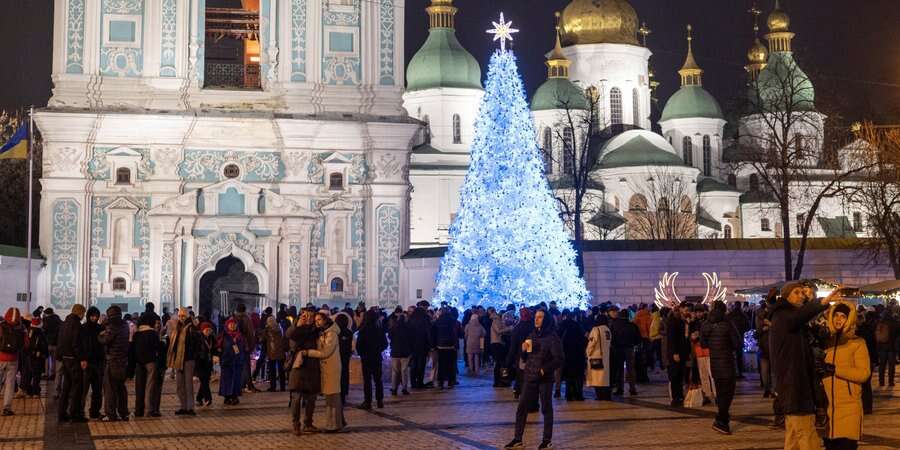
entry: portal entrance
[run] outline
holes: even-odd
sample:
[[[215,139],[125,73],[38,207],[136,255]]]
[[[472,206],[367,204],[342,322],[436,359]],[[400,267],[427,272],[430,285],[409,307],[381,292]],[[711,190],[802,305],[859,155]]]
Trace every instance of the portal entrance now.
[[[201,278],[199,284],[199,306],[200,314],[208,318],[212,317],[212,310],[221,310],[221,291],[228,291],[226,310],[218,312],[226,316],[230,314],[238,304],[244,304],[249,311],[258,304],[259,282],[255,275],[247,271],[242,261],[234,256],[227,256],[217,263],[214,271],[206,272]]]

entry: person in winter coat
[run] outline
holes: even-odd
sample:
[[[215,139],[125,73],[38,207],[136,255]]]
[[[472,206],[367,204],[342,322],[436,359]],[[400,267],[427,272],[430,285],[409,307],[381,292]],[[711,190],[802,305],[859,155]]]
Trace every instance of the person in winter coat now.
[[[771,324],[770,315],[775,306],[775,302],[777,297],[777,290],[773,288],[767,297],[762,303],[756,314],[756,336],[758,345],[759,367],[760,379],[763,389],[763,398],[769,398],[772,394],[772,380],[771,365],[769,345],[769,331]]]
[[[292,421],[295,434],[299,435],[303,432],[316,432],[319,430],[313,426],[313,417],[316,398],[321,390],[320,359],[314,358],[308,358],[303,355],[303,350],[314,350],[318,348],[319,332],[315,326],[314,313],[305,309],[300,315],[293,329],[289,335],[295,349],[295,354],[292,362],[288,389],[299,394],[299,398],[292,401]],[[302,428],[301,424],[301,408],[303,409]]]
[[[2,333],[3,345],[0,349],[0,375],[3,379],[4,392],[2,416],[10,416],[14,414],[12,410],[12,401],[14,394],[19,357],[25,346],[25,333],[19,308],[11,307],[6,312],[0,325],[0,333]]]
[[[594,387],[595,393],[596,400],[611,400],[610,378],[611,342],[612,337],[611,332],[605,323],[599,322],[591,329],[588,339],[587,347],[585,351],[588,362],[586,378],[588,387]]]
[[[233,316],[237,323],[240,332],[246,341],[247,351],[244,355],[246,359],[243,365],[243,370],[242,379],[248,391],[253,392],[259,392],[255,386],[251,377],[250,363],[250,359],[257,346],[256,328],[251,317],[247,314],[245,305],[241,303],[236,306],[236,310]]]
[[[505,321],[502,316],[495,311],[490,311],[491,324],[490,333],[490,346],[491,354],[494,360],[493,381],[493,387],[505,387],[509,386],[507,380],[502,379],[502,375],[504,364],[508,350],[508,345],[507,343],[512,327],[507,326]]]
[[[885,310],[882,314],[874,328],[874,338],[877,350],[878,363],[879,387],[885,386],[885,374],[887,371],[888,379],[888,387],[895,387],[895,376],[897,353],[897,341],[900,336],[900,322],[893,316],[889,310]]]
[[[42,322],[44,333],[47,339],[48,345],[47,371],[48,379],[53,380],[57,373],[57,368],[56,348],[58,344],[58,339],[63,322],[57,314],[55,314],[53,308],[47,308],[43,310],[43,318]]]
[[[559,332],[565,357],[562,372],[562,379],[566,385],[566,401],[584,401],[583,388],[585,379],[586,361],[585,357],[587,342],[584,331],[581,326],[568,311],[563,311],[562,315],[564,319],[561,323]]]
[[[99,336],[99,341],[104,345],[105,354],[104,389],[106,421],[128,420],[129,414],[127,405],[128,395],[125,383],[127,379],[126,371],[128,362],[129,340],[129,329],[122,316],[122,312],[120,307],[113,305],[106,310],[107,319],[104,329]]]
[[[266,321],[266,326],[263,332],[262,344],[266,354],[267,370],[270,383],[269,392],[274,392],[276,389],[276,379],[280,386],[280,390],[284,392],[286,384],[284,362],[287,349],[284,335],[274,316],[268,315]]]
[[[625,313],[620,314],[619,307],[611,306],[608,311],[611,321],[609,326],[612,334],[612,344],[613,383],[616,389],[614,395],[623,396],[624,382],[627,378],[629,385],[629,393],[633,396],[637,395],[636,385],[635,360],[634,348],[640,344],[641,340],[640,331],[634,323],[629,321]]]
[[[523,448],[522,440],[529,410],[534,402],[539,398],[543,415],[543,435],[539,449],[545,449],[552,448],[553,415],[552,396],[554,377],[554,372],[563,365],[564,360],[562,345],[554,325],[552,317],[547,317],[543,310],[538,310],[534,317],[534,327],[521,344],[521,357],[524,361],[524,382],[516,413],[515,436],[504,448],[508,449]]]
[[[821,440],[816,432],[815,419],[816,408],[815,393],[817,379],[807,323],[816,316],[827,309],[830,301],[840,289],[836,289],[833,294],[819,302],[815,301],[810,297],[802,284],[798,282],[789,282],[782,287],[781,297],[776,304],[771,316],[771,326],[769,332],[770,352],[776,396],[785,417],[785,449],[821,449]]]
[[[341,400],[340,396],[341,392],[340,387],[341,361],[339,349],[339,328],[328,316],[326,312],[320,312],[315,315],[315,327],[320,332],[316,348],[301,351],[301,357],[320,360],[320,379],[321,393],[325,398],[325,412],[326,422],[322,429],[327,433],[333,433],[340,432],[344,426]],[[368,313],[375,311],[368,311],[365,320],[369,320]]]
[[[676,407],[683,406],[684,396],[684,381],[686,364],[690,357],[691,349],[687,325],[685,318],[690,315],[690,303],[681,303],[669,313],[666,325],[666,356],[668,363],[668,375],[672,399],[671,406]]]
[[[731,310],[727,315],[727,319],[732,322],[734,326],[742,336],[750,330],[750,323],[748,318],[742,310],[740,302],[732,305]],[[743,373],[744,364],[743,359],[743,347],[742,345],[735,349],[735,355],[737,376],[740,380],[744,378]]]
[[[94,419],[99,419],[104,394],[105,354],[104,345],[99,341],[99,336],[104,327],[99,324],[100,314],[99,309],[93,306],[87,309],[87,319],[82,327],[83,347],[88,357],[88,366],[84,372],[84,395],[86,400],[89,389],[91,393],[89,410],[89,418]]]
[[[160,338],[159,331],[159,325],[160,319],[144,312],[140,317],[137,330],[132,341],[135,358],[135,404],[134,413],[135,417],[143,417],[146,412],[149,417],[160,417],[159,404],[155,402],[157,395],[156,373],[158,369],[157,364]]]
[[[244,367],[249,360],[247,356],[248,348],[246,341],[238,327],[238,322],[233,318],[226,320],[224,332],[219,336],[218,351],[221,355],[220,360],[221,373],[219,391],[219,395],[225,398],[224,405],[237,405],[242,391]]]
[[[68,421],[77,422],[86,422],[83,409],[84,402],[83,393],[83,371],[88,367],[87,355],[83,348],[83,343],[81,337],[82,326],[81,322],[85,315],[86,311],[83,305],[76,303],[60,328],[58,338],[55,356],[62,366],[63,381],[58,410],[58,419],[61,424]]]
[[[24,358],[26,369],[22,374],[23,378],[21,383],[24,387],[26,394],[32,397],[39,397],[41,392],[40,382],[49,349],[47,341],[42,328],[39,314],[33,318],[27,331],[25,342]]]
[[[514,398],[519,400],[524,382],[524,365],[521,358],[522,350],[522,345],[534,328],[534,323],[531,310],[527,308],[521,308],[519,312],[519,321],[514,327],[511,333],[511,341],[506,361],[506,367],[510,370],[515,371]]]
[[[427,357],[432,348],[432,327],[431,320],[426,311],[428,303],[423,301],[418,304],[416,308],[411,314],[408,321],[411,335],[410,340],[412,347],[412,352],[410,362],[411,380],[411,384],[414,389],[420,389],[424,388],[424,380],[427,361]]]
[[[394,320],[389,329],[390,346],[392,387],[391,392],[393,396],[397,395],[398,389],[402,387],[402,395],[409,395],[409,362],[412,351],[412,346],[410,342],[410,331],[406,319],[406,314],[402,313],[395,316]]]
[[[170,339],[167,357],[167,367],[175,370],[176,380],[176,391],[180,408],[174,414],[192,416],[197,415],[194,411],[194,396],[193,379],[196,359],[200,349],[200,337],[196,327],[186,308],[180,308],[178,312],[178,322],[174,336]]]
[[[370,309],[365,313],[358,332],[356,349],[361,359],[364,388],[364,401],[361,406],[362,409],[372,409],[373,383],[375,390],[375,398],[378,408],[383,408],[382,357],[382,352],[387,348],[388,344],[384,331],[379,322],[379,316],[376,310]]]
[[[644,383],[649,382],[648,369],[652,364],[652,351],[650,339],[650,335],[653,318],[646,304],[640,304],[634,316],[633,322],[638,328],[640,335],[640,344],[636,347],[638,350],[635,354],[635,370],[637,382]]]
[[[464,330],[465,349],[469,373],[476,376],[480,373],[484,338],[486,334],[484,328],[479,319],[479,315],[475,314],[470,319]]]
[[[826,373],[823,379],[829,403],[827,435],[825,441],[825,448],[831,450],[857,449],[857,442],[861,437],[863,422],[862,393],[862,384],[872,375],[868,351],[864,340],[855,335],[857,312],[851,303],[844,302],[836,302],[827,313],[827,322],[831,336],[826,349]]]
[[[437,350],[438,356],[438,363],[437,380],[439,388],[442,390],[445,384],[452,389],[457,383],[457,350],[459,343],[460,326],[454,314],[446,307],[440,308],[440,315],[435,321],[433,327],[433,332],[435,340],[434,345]]]
[[[346,406],[346,398],[349,392],[349,372],[350,362],[353,351],[353,333],[350,327],[352,320],[351,316],[345,312],[340,312],[335,317],[334,322],[339,326],[339,347],[341,359],[341,404]]]
[[[712,428],[723,434],[731,434],[729,410],[734,396],[736,383],[735,358],[735,348],[742,345],[742,340],[736,327],[726,317],[726,308],[724,303],[720,301],[714,301],[708,319],[701,327],[701,346],[709,351],[710,367],[715,387],[715,394],[718,412]]]
[[[200,326],[200,348],[195,365],[195,375],[199,378],[200,384],[196,399],[197,404],[203,406],[210,406],[212,402],[212,395],[210,387],[210,382],[214,367],[214,361],[219,355],[212,323],[208,322],[203,322]]]

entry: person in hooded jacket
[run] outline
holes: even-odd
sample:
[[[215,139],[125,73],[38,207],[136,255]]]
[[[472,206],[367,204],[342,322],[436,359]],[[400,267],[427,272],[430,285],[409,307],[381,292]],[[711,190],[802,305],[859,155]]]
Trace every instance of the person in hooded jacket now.
[[[47,375],[48,379],[52,380],[56,377],[58,366],[57,368],[56,348],[58,343],[58,339],[63,322],[61,318],[56,314],[52,308],[47,308],[43,310],[43,316],[42,325],[48,342]]]
[[[14,414],[12,410],[12,401],[15,388],[19,357],[25,346],[25,333],[19,308],[11,307],[6,312],[0,325],[0,331],[3,337],[3,346],[0,350],[0,375],[3,379],[4,393],[2,416],[10,416]]]
[[[284,392],[286,384],[284,362],[287,349],[284,335],[274,316],[268,315],[266,318],[266,326],[262,333],[262,348],[266,354],[265,359],[267,366],[268,377],[270,382],[269,392],[276,392],[276,384],[280,385],[280,390]],[[260,359],[264,358],[260,355]]]
[[[409,395],[409,362],[412,351],[412,347],[410,341],[410,331],[407,322],[405,313],[401,313],[396,315],[390,323],[388,333],[390,340],[391,372],[392,385],[391,394],[395,397],[398,393],[398,389],[402,387],[402,395]]]
[[[340,397],[340,384],[341,360],[338,347],[339,333],[339,328],[328,316],[326,312],[319,312],[315,314],[314,324],[319,333],[319,337],[315,348],[300,351],[302,357],[320,361],[320,390],[325,399],[325,414],[326,422],[322,429],[325,433],[333,433],[340,432],[344,426],[342,408]]]
[[[319,332],[315,325],[315,314],[309,310],[303,310],[288,337],[293,343],[295,351],[291,366],[288,389],[299,394],[299,398],[292,400],[292,420],[294,433],[299,436],[303,432],[313,433],[319,431],[313,424],[313,419],[316,398],[321,390],[320,360],[316,358],[308,358],[303,356],[303,351],[316,349],[319,341]],[[301,408],[304,412],[301,418]]]
[[[522,391],[522,387],[524,383],[524,366],[521,356],[523,343],[529,334],[533,331],[534,325],[531,310],[527,308],[521,308],[519,312],[519,321],[512,329],[509,351],[507,352],[506,367],[510,370],[515,372],[514,395],[514,399],[519,399]]]
[[[434,344],[437,350],[438,356],[437,382],[440,389],[443,389],[445,384],[452,389],[457,383],[457,351],[459,344],[460,326],[454,313],[447,307],[441,307],[440,313],[433,326]]]
[[[118,305],[113,305],[106,310],[107,320],[103,329],[99,336],[99,341],[103,344],[105,351],[104,392],[106,421],[127,421],[129,417],[127,403],[128,395],[126,386],[129,342],[129,329],[122,316],[122,310]]]
[[[585,333],[580,324],[576,321],[571,312],[564,310],[562,314],[563,320],[560,325],[560,336],[565,357],[562,373],[562,378],[566,385],[566,393],[565,397],[567,401],[584,401],[583,388],[585,379],[586,361],[585,355],[587,344]]]
[[[865,341],[855,335],[857,312],[851,303],[840,301],[831,306],[827,314],[827,324],[831,335],[826,348],[824,385],[829,404],[827,412],[829,417],[825,442],[825,448],[829,450],[851,450],[856,448],[862,433],[863,421],[862,386],[871,375],[870,357]]]
[[[349,392],[349,368],[353,350],[353,334],[351,327],[352,320],[350,315],[345,312],[340,312],[335,316],[334,321],[339,326],[339,346],[341,361],[341,404],[346,406],[346,398]]]
[[[702,347],[709,350],[710,367],[714,382],[718,412],[712,428],[723,434],[731,434],[729,410],[735,393],[736,377],[735,359],[736,347],[741,346],[743,342],[737,329],[732,322],[726,318],[726,305],[720,301],[715,301],[706,322],[702,324],[700,340]]]
[[[220,361],[221,373],[219,391],[219,395],[225,398],[224,405],[237,405],[242,391],[244,367],[248,360],[246,354],[248,350],[247,343],[240,331],[237,322],[233,317],[225,321],[225,330],[220,336],[217,344]]]
[[[388,345],[384,330],[380,325],[378,311],[371,309],[365,313],[358,332],[356,349],[361,359],[364,385],[364,401],[361,406],[362,409],[372,409],[373,385],[375,390],[375,398],[378,408],[383,408],[382,354]]]
[[[480,316],[475,312],[470,318],[464,329],[464,337],[467,366],[469,373],[476,376],[480,374],[482,358],[484,337],[486,335],[484,327],[480,320]]]
[[[22,374],[23,378],[21,383],[24,387],[26,394],[33,397],[39,397],[41,392],[40,382],[49,350],[47,341],[42,328],[40,316],[33,317],[26,333],[26,343],[23,356],[26,368]]]
[[[607,324],[607,320],[597,320],[591,330],[589,334],[587,346],[585,351],[588,361],[586,378],[588,386],[593,387],[595,391],[595,396],[597,400],[611,400],[610,374],[611,368],[611,342],[612,336]]]
[[[134,413],[135,417],[143,417],[145,413],[152,417],[160,416],[159,404],[155,402],[157,385],[156,380],[157,363],[160,339],[159,328],[160,318],[146,313],[139,318],[137,331],[133,338],[132,344],[134,348],[135,362],[135,404]]]
[[[83,348],[84,344],[81,339],[82,327],[81,322],[85,315],[86,311],[84,306],[76,303],[60,328],[55,356],[62,366],[62,385],[58,408],[58,419],[61,424],[68,421],[77,422],[85,422],[88,420],[84,417],[83,374],[88,365],[87,355]]]
[[[89,411],[89,417],[93,419],[101,418],[100,411],[102,405],[104,392],[105,354],[104,345],[99,341],[99,336],[104,327],[99,324],[100,314],[99,308],[92,306],[87,311],[87,319],[82,327],[83,347],[87,353],[88,365],[84,372],[84,387],[85,405],[89,389],[91,393]]]
[[[417,306],[410,316],[408,321],[411,335],[410,340],[412,347],[412,352],[410,361],[411,381],[412,388],[417,389],[421,389],[425,387],[424,380],[428,354],[432,348],[432,324],[426,310],[429,306],[428,302],[422,301],[417,304]]]
[[[174,334],[170,339],[167,355],[167,367],[175,370],[176,380],[176,391],[180,407],[174,414],[192,416],[197,415],[194,411],[194,395],[193,380],[196,358],[200,350],[200,344],[199,333],[186,308],[180,308],[178,312],[178,320]]]
[[[504,448],[509,449],[523,448],[522,440],[529,411],[535,400],[539,399],[543,416],[543,430],[542,441],[538,449],[552,449],[553,414],[552,400],[554,377],[554,372],[563,365],[564,360],[562,344],[554,326],[553,319],[542,310],[538,310],[534,317],[534,327],[520,345],[521,357],[524,363],[524,382],[516,413],[515,436]]]
[[[611,321],[609,327],[612,334],[612,362],[613,366],[612,377],[616,390],[613,395],[622,396],[626,378],[629,384],[629,392],[632,396],[637,395],[636,385],[635,354],[634,350],[641,342],[641,337],[639,327],[629,320],[627,311],[619,311],[619,307],[611,306],[608,311]]]

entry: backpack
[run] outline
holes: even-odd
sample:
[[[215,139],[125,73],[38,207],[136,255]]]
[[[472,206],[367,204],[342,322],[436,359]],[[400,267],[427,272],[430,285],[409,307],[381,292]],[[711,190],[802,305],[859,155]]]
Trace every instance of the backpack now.
[[[875,334],[876,342],[879,344],[886,344],[890,343],[890,324],[883,320],[878,322],[876,326]]]
[[[17,353],[19,349],[19,338],[13,329],[9,325],[4,323],[5,324],[0,325],[0,352],[7,353]]]

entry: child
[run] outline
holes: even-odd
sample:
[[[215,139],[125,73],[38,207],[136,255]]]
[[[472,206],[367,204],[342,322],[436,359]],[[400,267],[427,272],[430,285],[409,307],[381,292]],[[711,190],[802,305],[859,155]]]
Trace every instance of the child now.
[[[212,394],[209,386],[214,366],[214,357],[218,356],[218,350],[211,322],[205,322],[200,325],[201,335],[200,351],[197,358],[195,372],[200,381],[200,385],[196,399],[197,404],[203,406],[210,406],[212,401]]]
[[[22,373],[23,377],[22,384],[27,396],[36,398],[40,396],[41,390],[40,383],[44,367],[48,354],[48,343],[41,325],[41,320],[39,316],[32,319],[26,334],[24,360],[24,367]]]

